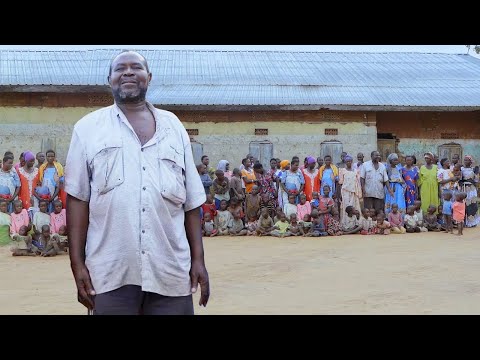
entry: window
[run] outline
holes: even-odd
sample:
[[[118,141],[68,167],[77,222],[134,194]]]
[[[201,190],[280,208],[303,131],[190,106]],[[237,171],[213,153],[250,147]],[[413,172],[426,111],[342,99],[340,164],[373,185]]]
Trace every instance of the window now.
[[[341,159],[341,154],[343,151],[343,145],[341,142],[337,141],[333,140],[335,141],[326,141],[321,143],[321,153],[320,151],[322,158],[323,158],[329,154],[332,158],[332,164],[340,163]]]
[[[188,135],[192,136],[199,135],[199,130],[197,129],[186,129]]]
[[[453,155],[458,154],[461,160],[462,158],[463,160],[463,152],[462,148],[460,144],[452,143],[447,143],[449,144],[444,144],[439,146],[438,149],[438,155],[440,160],[444,158],[448,158],[451,161]]]
[[[255,129],[255,135],[268,135],[268,129]]]
[[[334,129],[330,128],[331,129],[325,129],[325,135],[338,135],[338,129]]]
[[[201,163],[201,159],[203,155],[203,144],[196,142],[191,142],[192,151],[195,164],[197,165]]]
[[[268,141],[256,141],[250,143],[249,149],[249,153],[253,155],[257,159],[258,159],[263,166],[263,168],[268,170],[270,167],[270,161],[273,157],[273,144]]]

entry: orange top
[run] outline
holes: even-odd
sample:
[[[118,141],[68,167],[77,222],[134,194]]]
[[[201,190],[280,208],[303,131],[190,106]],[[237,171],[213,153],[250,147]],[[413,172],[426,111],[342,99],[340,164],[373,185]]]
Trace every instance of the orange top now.
[[[253,170],[250,172],[249,172],[245,169],[241,171],[242,178],[246,178],[248,180],[256,180],[255,172]],[[253,183],[245,183],[245,187],[246,191],[247,194],[251,192],[253,187],[256,184],[252,182]]]
[[[312,200],[312,193],[315,192],[320,193],[320,180],[319,175],[320,173],[318,169],[315,169],[313,173],[310,173],[307,169],[303,169],[305,170],[302,170],[304,177],[305,183],[304,190],[303,190],[306,196],[308,202]]]
[[[465,202],[461,202],[455,201],[452,205],[453,215],[453,219],[456,221],[463,221],[465,217],[466,207]]]
[[[18,196],[22,202],[23,208],[27,210],[34,205],[31,201],[33,195],[33,191],[37,186],[38,181],[39,177],[39,172],[38,168],[34,167],[32,172],[28,173],[23,167],[19,167],[18,171],[19,179],[20,177],[21,187]]]

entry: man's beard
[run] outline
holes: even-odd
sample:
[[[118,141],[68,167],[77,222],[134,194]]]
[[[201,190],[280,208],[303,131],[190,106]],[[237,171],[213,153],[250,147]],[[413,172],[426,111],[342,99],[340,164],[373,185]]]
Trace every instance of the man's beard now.
[[[146,98],[147,88],[140,88],[136,91],[132,93],[131,92],[127,93],[125,92],[120,88],[117,89],[112,91],[113,96],[117,104],[132,104],[141,102],[145,101]]]

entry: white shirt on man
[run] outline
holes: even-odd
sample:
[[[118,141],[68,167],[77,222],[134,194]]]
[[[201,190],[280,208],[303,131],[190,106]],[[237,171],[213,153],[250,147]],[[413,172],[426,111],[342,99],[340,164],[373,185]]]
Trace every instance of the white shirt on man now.
[[[152,139],[142,146],[132,127],[119,107],[115,105],[98,110],[84,117],[75,125],[67,158],[65,189],[71,196],[90,203],[89,223],[86,247],[86,265],[90,273],[92,284],[97,294],[108,292],[126,285],[140,285],[143,291],[169,296],[188,296],[191,292],[189,272],[191,267],[190,250],[184,224],[185,212],[200,207],[206,200],[205,191],[195,166],[188,134],[178,118],[172,113],[154,108],[151,104],[147,104],[156,119],[156,132]]]
[[[378,165],[378,169],[375,168],[371,160],[364,163],[363,164],[360,169],[360,175],[365,181],[365,193],[362,195],[365,197],[370,197],[380,199],[384,199],[385,195],[384,187],[384,183],[388,181],[388,177],[385,166],[379,162]]]

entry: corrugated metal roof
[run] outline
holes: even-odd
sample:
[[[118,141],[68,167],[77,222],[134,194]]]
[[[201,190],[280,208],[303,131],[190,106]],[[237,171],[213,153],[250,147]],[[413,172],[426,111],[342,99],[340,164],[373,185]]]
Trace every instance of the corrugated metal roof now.
[[[152,83],[148,93],[149,100],[158,105],[282,105],[320,105],[447,107],[480,107],[480,60],[468,55],[451,54],[399,53],[344,53],[265,51],[137,50],[147,58],[153,77]],[[110,60],[122,50],[110,49],[97,49],[84,51],[0,51],[0,86],[45,85],[106,85]]]

